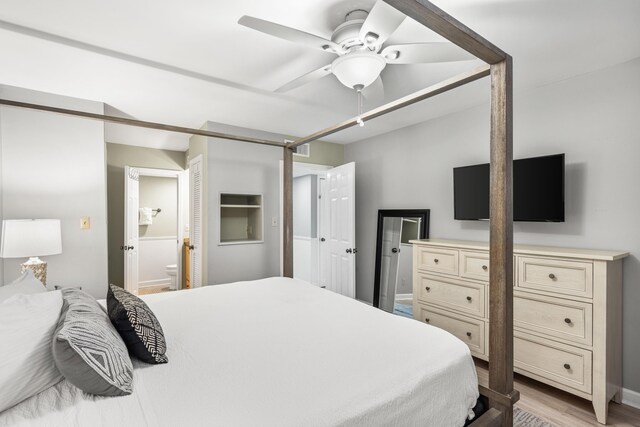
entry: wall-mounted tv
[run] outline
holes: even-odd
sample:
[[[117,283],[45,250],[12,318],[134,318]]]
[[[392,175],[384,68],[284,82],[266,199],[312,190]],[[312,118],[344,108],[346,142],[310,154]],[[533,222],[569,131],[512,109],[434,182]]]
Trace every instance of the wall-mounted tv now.
[[[549,222],[563,222],[565,217],[564,206],[564,154],[514,160],[513,165],[513,211],[514,221]],[[454,168],[454,216],[456,220],[484,220],[489,219],[489,177],[490,172],[489,163],[469,166]]]

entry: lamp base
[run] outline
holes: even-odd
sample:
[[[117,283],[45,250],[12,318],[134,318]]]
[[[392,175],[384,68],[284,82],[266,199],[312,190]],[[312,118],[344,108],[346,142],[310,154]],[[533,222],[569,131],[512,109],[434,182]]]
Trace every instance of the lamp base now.
[[[29,260],[22,264],[21,265],[21,273],[24,273],[27,269],[31,269],[33,272],[35,277],[46,287],[47,269],[47,263],[41,260],[37,257],[30,257]]]

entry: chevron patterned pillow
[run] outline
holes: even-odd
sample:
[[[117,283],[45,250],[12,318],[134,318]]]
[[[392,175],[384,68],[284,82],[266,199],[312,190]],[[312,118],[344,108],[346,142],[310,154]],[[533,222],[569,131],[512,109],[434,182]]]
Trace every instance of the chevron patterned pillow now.
[[[62,310],[54,336],[52,348],[55,362],[58,369],[68,381],[87,393],[105,396],[118,396],[132,394],[133,368],[126,346],[108,318],[104,310],[93,297],[75,288],[62,289],[63,305]]]
[[[154,314],[144,301],[122,288],[111,284],[108,289],[107,302],[108,313],[111,321],[127,346],[131,354],[144,362],[154,364],[168,363],[168,359],[166,355],[166,343],[161,325]]]

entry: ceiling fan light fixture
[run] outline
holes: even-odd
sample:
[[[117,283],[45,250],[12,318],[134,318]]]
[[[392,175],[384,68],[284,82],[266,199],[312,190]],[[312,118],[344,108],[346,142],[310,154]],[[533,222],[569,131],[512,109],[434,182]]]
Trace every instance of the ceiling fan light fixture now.
[[[342,84],[350,88],[354,88],[360,85],[364,88],[372,84],[378,77],[386,65],[386,61],[380,55],[367,51],[361,52],[353,52],[340,57],[336,58],[332,64],[332,72]]]

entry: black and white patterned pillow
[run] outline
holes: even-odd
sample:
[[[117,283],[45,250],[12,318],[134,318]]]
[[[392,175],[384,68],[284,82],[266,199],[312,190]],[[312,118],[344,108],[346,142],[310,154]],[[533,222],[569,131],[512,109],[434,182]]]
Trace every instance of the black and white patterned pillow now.
[[[108,289],[107,300],[107,306],[109,318],[122,338],[129,350],[130,354],[147,363],[156,364],[167,363],[168,359],[166,355],[166,343],[161,325],[154,314],[144,301],[122,288],[111,284]]]
[[[107,316],[104,310],[93,297],[75,288],[62,289],[63,305],[62,310],[54,336],[52,350],[57,368],[68,381],[87,393],[105,396],[119,396],[132,394],[133,368],[126,346]]]

